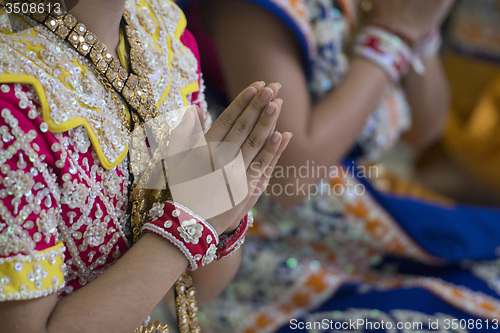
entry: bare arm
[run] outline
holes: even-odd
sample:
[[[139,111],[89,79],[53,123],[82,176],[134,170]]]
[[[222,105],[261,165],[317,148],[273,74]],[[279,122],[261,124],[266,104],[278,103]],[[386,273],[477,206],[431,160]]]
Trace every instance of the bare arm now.
[[[315,165],[330,166],[340,161],[352,147],[364,125],[368,116],[375,110],[382,95],[391,83],[386,74],[377,66],[361,58],[352,59],[350,67],[343,80],[336,88],[315,105],[311,101],[299,49],[288,28],[267,11],[257,6],[245,2],[226,0],[216,0],[205,6],[205,22],[215,41],[229,97],[234,97],[237,92],[249,82],[258,77],[268,81],[277,81],[283,84],[280,95],[286,101],[282,109],[283,116],[278,120],[277,129],[286,128],[291,130],[296,138],[281,158],[279,166],[292,166],[298,168],[314,161]],[[435,108],[445,104],[446,94],[440,92],[445,85],[438,61],[427,63],[429,74],[424,77],[417,77],[416,73],[410,74],[405,83],[414,111],[419,114],[415,118],[415,127],[407,138],[421,138],[425,142],[431,140],[442,127],[443,112]],[[274,178],[272,182],[285,186],[291,186],[315,183],[319,177],[297,178]],[[295,205],[303,198],[298,194],[293,196],[281,196],[274,199],[285,205]],[[429,115],[436,116],[432,123],[436,128],[429,129]],[[422,88],[427,93],[422,97]]]
[[[207,23],[215,40],[226,85],[230,98],[249,82],[258,77],[270,82],[275,81],[283,83],[280,95],[285,101],[277,125],[277,129],[287,128],[294,133],[294,140],[280,160],[279,165],[300,167],[308,161],[315,161],[316,165],[332,165],[338,162],[352,146],[367,118],[376,107],[380,97],[390,82],[384,72],[376,66],[362,59],[354,59],[344,81],[321,101],[314,105],[310,102],[309,92],[298,47],[287,28],[271,14],[257,6],[242,2],[226,0],[210,2],[210,6],[206,5]],[[297,196],[275,198],[283,204],[296,204],[302,199]],[[294,182],[294,179],[273,179],[283,185]],[[300,183],[313,183],[318,180],[312,177],[308,179],[300,179]]]
[[[242,257],[242,250],[240,249],[230,256],[218,261],[214,261],[210,265],[202,267],[191,273],[196,290],[196,298],[199,305],[206,303],[219,295],[234,277],[240,265]]]
[[[152,234],[147,234],[115,264],[100,277],[88,285],[58,302],[56,294],[29,301],[0,302],[0,321],[2,325],[2,332],[8,333],[21,332],[39,333],[68,332],[133,332],[147,317],[187,266],[187,260],[180,251],[169,243]],[[236,251],[232,256],[199,269],[192,274],[197,293],[197,300],[199,304],[205,303],[218,295],[235,275],[241,260],[241,251]],[[22,318],[30,320],[17,319]]]
[[[56,294],[29,301],[5,302],[0,303],[0,321],[2,325],[2,333],[20,332],[44,333],[61,332],[132,332],[142,323],[184,270],[187,266],[187,261],[183,254],[171,244],[154,235],[146,234],[118,261],[100,277],[76,292],[64,298],[58,302]]]

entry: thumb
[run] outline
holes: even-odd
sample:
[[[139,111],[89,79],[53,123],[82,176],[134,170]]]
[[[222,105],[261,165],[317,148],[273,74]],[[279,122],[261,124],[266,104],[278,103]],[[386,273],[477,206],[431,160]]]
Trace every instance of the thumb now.
[[[197,144],[204,139],[204,135],[202,125],[198,115],[198,107],[194,106],[189,106],[186,110],[182,119],[178,126],[173,129],[170,136],[170,142],[168,148],[167,156],[171,156],[191,150]]]

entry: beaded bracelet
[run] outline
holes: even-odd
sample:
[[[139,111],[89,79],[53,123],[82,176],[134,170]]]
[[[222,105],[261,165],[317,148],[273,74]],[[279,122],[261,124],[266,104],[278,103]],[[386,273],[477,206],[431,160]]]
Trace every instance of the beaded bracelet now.
[[[237,229],[230,235],[223,235],[219,238],[219,242],[216,253],[217,260],[219,260],[229,256],[239,249],[244,242],[245,242],[245,238],[248,228],[253,225],[253,215],[251,211],[242,219]]]
[[[372,62],[381,67],[388,75],[392,81],[396,82],[408,72],[413,55],[413,53],[409,46],[404,43],[400,37],[382,28],[374,26],[367,26],[356,37],[354,49],[354,54]]]
[[[151,232],[164,238],[178,248],[187,258],[189,262],[188,270],[196,270],[198,267],[206,265],[213,261],[216,257],[217,246],[219,241],[219,236],[214,228],[200,217],[187,208],[177,203],[171,201],[167,201],[163,204],[155,203],[149,213],[150,221],[146,222],[141,228],[142,233],[147,232]]]

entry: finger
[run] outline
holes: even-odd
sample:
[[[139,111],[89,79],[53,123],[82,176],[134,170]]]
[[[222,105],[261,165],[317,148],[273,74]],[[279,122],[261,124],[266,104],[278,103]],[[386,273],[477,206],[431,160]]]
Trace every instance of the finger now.
[[[180,123],[173,129],[170,135],[170,142],[168,146],[168,156],[170,156],[184,152],[190,150],[203,135],[196,127],[200,126],[197,117],[199,108],[197,106],[193,106],[187,108]]]
[[[272,83],[267,86],[272,89],[274,94],[273,97],[274,100],[277,96],[282,86],[280,83],[276,82],[277,83]]]
[[[197,115],[200,121],[200,122],[202,129],[205,129],[205,125],[208,117],[208,113],[206,110],[202,110],[199,106],[197,109]]]
[[[270,166],[274,169],[281,156],[284,151],[288,146],[293,136],[294,135],[290,132],[286,132],[282,134],[282,139],[279,147],[277,152],[273,158],[270,164]],[[271,176],[271,174],[268,175]]]
[[[240,93],[223,113],[221,114],[207,133],[206,137],[208,142],[221,142],[226,136],[233,126],[236,121],[250,104],[257,94],[266,84],[262,82],[256,82],[251,85]]]
[[[263,175],[267,172],[269,172],[268,168],[277,153],[282,141],[282,134],[276,131],[266,142],[265,146],[262,149],[253,160],[250,164],[247,170],[247,175],[249,187],[249,194],[252,194],[259,183]]]
[[[280,104],[277,100],[273,100],[268,106],[265,111],[261,115],[257,123],[250,134],[242,145],[241,149],[245,163],[245,167],[248,167],[251,161],[255,158],[266,142],[274,132],[273,128],[276,128],[276,123],[280,113]]]
[[[265,168],[264,172],[256,170],[251,171],[252,175],[249,175],[249,193],[246,199],[239,204],[238,207],[242,207],[240,210],[240,215],[238,220],[244,217],[252,208],[266,188],[268,184],[277,163],[281,155],[288,145],[293,134],[286,132],[282,134],[282,138],[276,153],[272,159],[269,165]],[[258,178],[260,173],[262,175]],[[254,183],[252,187],[252,182]]]
[[[255,96],[250,104],[243,113],[234,123],[234,125],[224,139],[225,142],[234,144],[239,147],[243,144],[253,129],[259,118],[268,105],[274,98],[275,95],[279,88],[278,84],[272,84],[261,90],[256,96]]]
[[[277,164],[283,152],[287,147],[290,141],[294,134],[288,132],[283,133],[281,142],[277,152],[269,165],[266,169],[253,191],[254,192],[250,192],[253,199],[250,199],[250,202],[254,201],[252,205],[256,202],[261,195],[266,189],[268,185]]]
[[[279,112],[281,113],[282,106],[283,104],[283,100],[280,98],[279,98],[275,100],[279,105]],[[270,133],[269,131],[269,136],[270,136],[275,132],[277,123],[275,122],[271,129]]]

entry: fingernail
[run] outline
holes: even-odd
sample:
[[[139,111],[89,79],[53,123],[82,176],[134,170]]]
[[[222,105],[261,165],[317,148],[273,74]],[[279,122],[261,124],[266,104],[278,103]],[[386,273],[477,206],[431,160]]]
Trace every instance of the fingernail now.
[[[276,103],[272,102],[270,103],[269,104],[267,108],[267,113],[268,115],[272,115],[275,111],[277,107]]]
[[[273,143],[277,143],[279,140],[281,136],[281,133],[277,131],[276,130],[272,137],[272,141]]]
[[[275,99],[281,103],[279,104],[283,104],[283,99],[279,98],[277,99]]]
[[[261,96],[262,101],[266,101],[268,100],[272,97],[273,91],[269,88],[266,87],[263,92]]]
[[[260,81],[263,87],[265,87],[266,84],[265,81]]]
[[[250,99],[254,97],[257,92],[257,89],[253,87],[249,87],[251,88],[248,88],[244,95],[246,99]]]
[[[279,89],[281,89],[282,85],[278,82],[275,84],[277,84]]]

